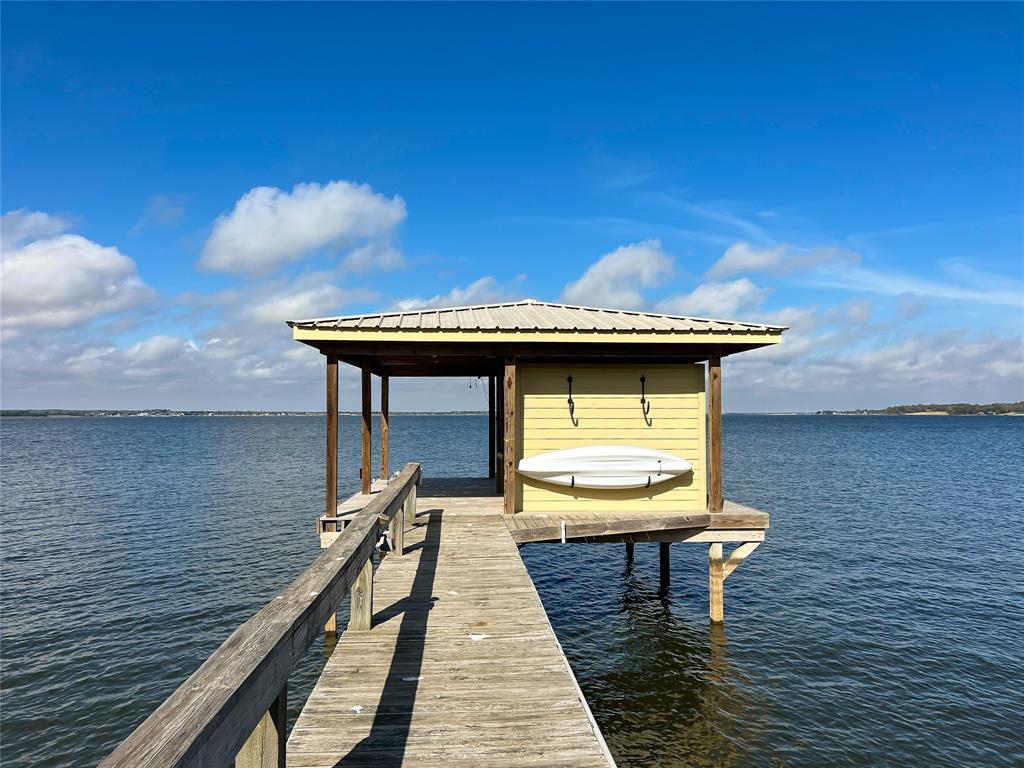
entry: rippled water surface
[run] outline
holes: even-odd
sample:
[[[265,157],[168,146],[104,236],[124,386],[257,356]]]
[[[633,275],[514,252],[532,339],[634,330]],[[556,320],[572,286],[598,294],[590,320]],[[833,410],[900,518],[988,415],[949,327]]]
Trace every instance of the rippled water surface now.
[[[726,496],[771,511],[769,539],[726,583],[726,628],[711,630],[706,619],[706,547],[673,545],[671,589],[659,595],[656,545],[638,546],[631,565],[621,545],[528,545],[521,552],[619,766],[1024,766],[1024,587],[1024,479],[1024,418],[725,417]],[[2,501],[2,761],[5,766],[74,766],[95,764],[177,686],[228,634],[311,562],[319,550],[312,522],[322,502],[323,419],[314,417],[210,418],[5,419],[0,426]],[[421,460],[428,476],[483,474],[487,424],[482,416],[393,416],[392,465]],[[289,682],[293,715],[309,691],[324,658],[317,643]],[[356,490],[356,421],[342,417],[342,491]]]

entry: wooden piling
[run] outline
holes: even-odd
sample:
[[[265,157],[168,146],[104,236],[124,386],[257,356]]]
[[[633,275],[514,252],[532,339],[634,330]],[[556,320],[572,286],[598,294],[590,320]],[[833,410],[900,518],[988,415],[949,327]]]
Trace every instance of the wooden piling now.
[[[361,494],[367,494],[371,492],[372,479],[371,460],[371,432],[372,428],[371,423],[372,408],[371,393],[371,372],[369,366],[364,366],[361,370],[361,404],[362,408],[361,431],[362,438],[361,445],[362,454],[360,475],[361,483]]]
[[[338,358],[334,356],[327,356],[326,375],[326,473],[325,516],[335,517],[337,508],[338,470],[337,450],[338,446]],[[327,531],[336,531],[336,524],[332,522],[327,524]]]
[[[724,621],[724,580],[723,545],[719,543],[710,543],[709,548],[709,612],[710,620],[715,623],[720,623]]]
[[[661,542],[659,546],[659,585],[662,590],[668,589],[670,583],[670,544],[667,542]]]
[[[505,449],[504,445],[505,437],[505,392],[504,379],[502,375],[500,384],[496,388],[496,413],[495,418],[496,440],[495,470],[496,478],[496,493],[501,497],[504,493],[505,471],[504,465]]]
[[[708,465],[708,511],[714,513],[721,512],[723,508],[722,459],[722,437],[721,358],[713,355],[708,362],[708,424],[709,442]]]
[[[516,441],[516,366],[514,360],[507,360],[504,369],[504,485],[504,514],[511,515],[515,513],[517,504],[516,493],[517,488],[515,471]]]
[[[382,375],[380,389],[381,431],[381,478],[387,480],[389,476],[389,375]]]
[[[494,375],[488,377],[488,477],[493,478],[497,475],[496,455],[497,451],[496,442],[496,405],[495,401],[496,393],[496,383]]]
[[[325,515],[334,518],[337,513],[338,465],[338,358],[334,356],[327,356],[326,375],[326,472]],[[336,614],[332,613],[324,626],[325,633],[334,634],[337,630],[337,621]],[[329,532],[337,531],[337,523],[331,521],[324,524],[325,530]]]
[[[632,562],[634,558],[634,544],[631,542],[627,542],[625,546],[626,550],[626,557],[628,562]]]

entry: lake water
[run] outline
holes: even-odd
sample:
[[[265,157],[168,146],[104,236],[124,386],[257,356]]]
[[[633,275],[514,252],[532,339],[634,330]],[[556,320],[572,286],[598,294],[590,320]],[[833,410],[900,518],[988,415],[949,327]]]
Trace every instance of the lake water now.
[[[658,595],[657,545],[638,545],[631,567],[621,545],[529,545],[521,550],[574,670],[620,766],[1024,766],[1024,473],[1024,418],[777,417],[736,415],[724,417],[725,495],[772,512],[768,541],[727,581],[725,629],[708,627],[706,546],[673,545],[671,589]],[[0,481],[2,485],[2,760],[4,767],[93,765],[114,747],[239,625],[309,564],[319,551],[312,523],[322,504],[324,420],[315,417],[209,418],[4,419],[0,427]],[[483,416],[393,416],[392,466],[420,460],[427,475],[480,475],[485,469],[486,422]],[[356,491],[357,420],[342,417],[340,462],[345,495]],[[324,661],[316,643],[289,682],[294,717]]]

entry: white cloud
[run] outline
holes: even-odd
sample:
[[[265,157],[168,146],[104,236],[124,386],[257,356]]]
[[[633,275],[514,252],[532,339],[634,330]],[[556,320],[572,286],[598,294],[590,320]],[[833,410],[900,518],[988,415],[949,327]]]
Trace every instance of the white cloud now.
[[[248,287],[243,294],[233,294],[232,300],[224,303],[235,304],[234,311],[245,320],[258,323],[277,324],[285,321],[342,314],[345,305],[358,301],[371,301],[376,298],[375,292],[365,289],[345,289],[333,282],[331,274],[323,272],[311,272],[293,280],[269,282]]]
[[[366,273],[374,270],[385,271],[399,269],[405,266],[405,261],[402,253],[390,244],[384,243],[369,243],[350,252],[343,261],[343,268],[349,271],[357,273]]]
[[[418,298],[409,298],[398,301],[395,306],[398,310],[406,311],[468,305],[486,304],[513,300],[522,297],[514,289],[500,285],[494,277],[486,276],[475,281],[464,288],[457,286],[446,294],[436,295],[428,299]]]
[[[23,209],[19,209],[7,213],[0,217],[0,250],[5,251],[12,249],[26,242],[52,237],[67,230],[70,225],[65,219],[47,213]]]
[[[700,317],[712,317],[722,319],[736,319],[740,315],[761,305],[771,290],[759,287],[747,278],[742,278],[732,282],[716,283],[707,283],[700,285],[690,293],[668,298],[658,303],[657,308],[661,312]]]
[[[299,260],[324,247],[344,248],[360,241],[388,242],[406,215],[405,202],[398,196],[389,199],[366,185],[334,180],[326,185],[311,183],[296,185],[291,193],[272,187],[255,187],[237,201],[232,211],[219,217],[203,249],[200,264],[205,269],[252,275],[267,274],[284,263]]]
[[[855,252],[835,246],[823,246],[808,250],[798,249],[790,245],[783,245],[767,248],[758,248],[746,242],[738,242],[731,245],[707,273],[709,277],[718,278],[739,273],[760,271],[780,275],[805,270],[810,270],[826,264],[843,264],[852,266],[859,263],[860,257]]]
[[[8,331],[25,327],[64,328],[137,307],[154,300],[156,294],[139,278],[134,261],[113,247],[105,247],[78,235],[68,234],[45,237],[21,245],[25,240],[58,231],[65,223],[46,214],[15,212],[4,217],[5,237],[14,246],[3,250],[0,266],[0,306],[3,324]]]
[[[660,240],[650,239],[638,243],[622,246],[603,256],[588,268],[579,279],[566,285],[562,293],[563,300],[576,304],[631,309],[641,308],[645,303],[645,298],[638,289],[655,287],[662,284],[672,276],[674,259],[663,251]]]

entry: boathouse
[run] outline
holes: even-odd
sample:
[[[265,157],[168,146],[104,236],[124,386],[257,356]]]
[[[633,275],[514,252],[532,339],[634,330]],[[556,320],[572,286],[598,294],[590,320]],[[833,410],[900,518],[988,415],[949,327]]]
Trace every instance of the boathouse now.
[[[525,300],[508,303],[359,315],[290,322],[295,339],[317,348],[326,356],[328,429],[326,509],[321,528],[333,531],[336,516],[337,366],[339,361],[360,368],[362,379],[362,493],[371,491],[371,376],[380,376],[381,454],[380,479],[388,478],[388,381],[394,376],[483,377],[489,382],[489,475],[495,478],[494,492],[502,497],[506,524],[517,543],[553,541],[624,542],[656,541],[661,543],[667,580],[667,544],[678,540],[711,545],[711,621],[722,621],[721,577],[714,566],[724,542],[744,544],[732,568],[765,538],[767,514],[723,500],[721,453],[721,361],[724,356],[779,343],[784,326],[585,307]],[[568,486],[523,473],[523,462],[560,451],[618,447],[675,455],[692,468],[663,481],[655,476],[635,487],[591,487],[572,476]]]
[[[326,360],[326,502],[316,522],[323,553],[308,569],[233,634],[104,761],[103,766],[204,766],[326,768],[345,766],[613,766],[614,760],[557,639],[517,548],[525,544],[624,544],[629,558],[636,543],[659,544],[662,585],[668,584],[671,543],[702,544],[709,549],[709,620],[724,621],[723,582],[766,537],[768,513],[722,499],[721,361],[729,355],[779,343],[785,327],[528,301],[477,306],[381,313],[289,322],[295,339],[318,349]],[[489,385],[487,477],[432,478],[415,462],[392,474],[389,464],[389,382],[394,377],[482,377]],[[339,362],[361,369],[360,467],[360,493],[338,502]],[[325,630],[329,659],[288,736],[288,679],[299,658]],[[372,467],[372,376],[380,377],[380,467]],[[336,613],[350,597],[348,627],[339,635]]]

